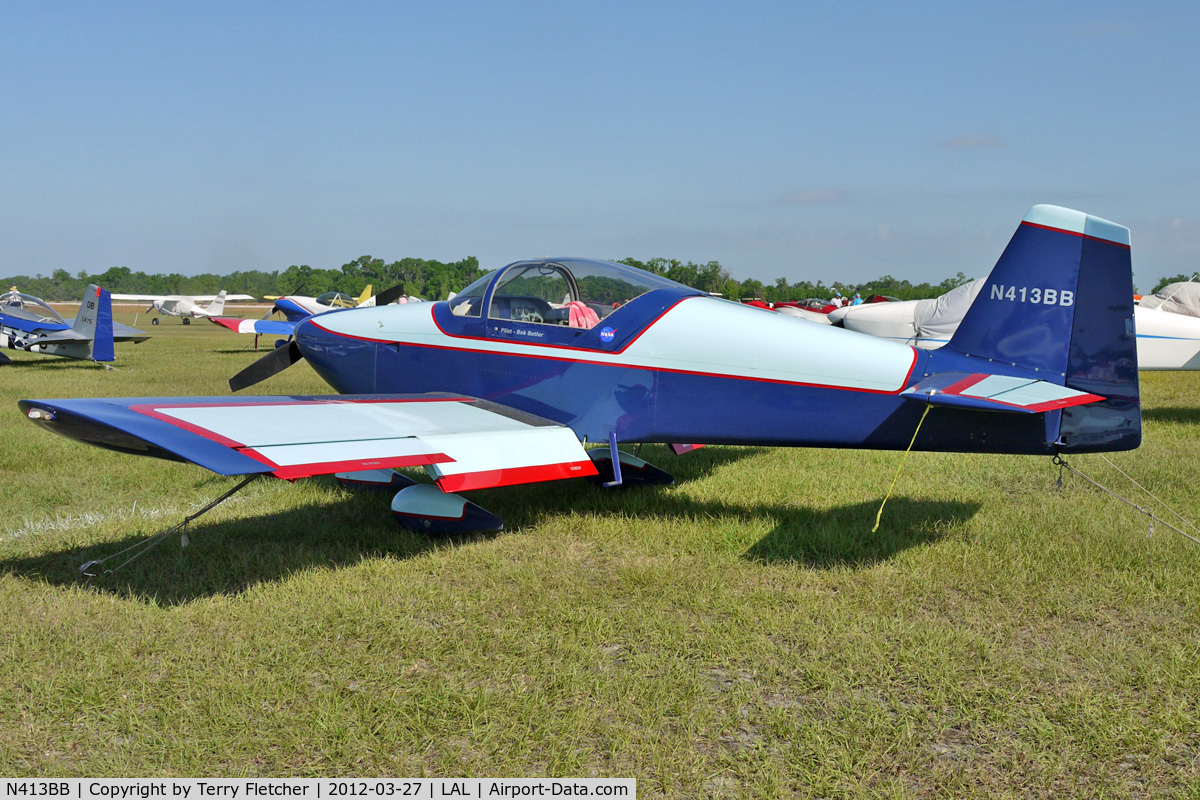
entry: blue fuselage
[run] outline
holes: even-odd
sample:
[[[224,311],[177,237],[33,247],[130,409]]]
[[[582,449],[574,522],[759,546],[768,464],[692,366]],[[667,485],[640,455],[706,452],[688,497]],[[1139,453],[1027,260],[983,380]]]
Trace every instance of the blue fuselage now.
[[[310,320],[297,326],[297,340],[308,361],[337,391],[350,394],[451,392],[493,401],[567,425],[589,441],[603,441],[614,431],[620,441],[903,449],[909,445],[925,406],[898,393],[930,373],[980,370],[979,360],[947,350],[930,353],[896,345],[880,352],[900,362],[890,366],[903,377],[886,390],[854,388],[709,372],[701,364],[689,369],[665,357],[662,365],[596,362],[580,347],[545,345],[515,353],[501,352],[512,336],[487,337],[487,324],[465,325],[466,336],[443,335],[431,342],[396,336],[390,341],[334,332]],[[914,449],[1038,454],[1053,453],[1060,412],[1017,414],[938,408],[928,414]],[[772,345],[780,349],[810,347],[809,336],[821,334],[821,344],[845,339],[853,347],[875,348],[876,339],[789,319],[795,340]],[[753,330],[711,330],[694,334],[713,338],[711,342],[689,342],[701,352],[729,345],[730,338],[744,337],[746,348],[755,346]],[[340,319],[378,312],[436,316],[440,328],[456,322],[443,310],[426,307],[370,309],[328,315]],[[666,303],[648,296],[629,305],[645,301],[647,326]],[[765,317],[771,313],[745,309],[743,313]],[[1008,374],[1025,375],[1027,371],[1009,367]]]

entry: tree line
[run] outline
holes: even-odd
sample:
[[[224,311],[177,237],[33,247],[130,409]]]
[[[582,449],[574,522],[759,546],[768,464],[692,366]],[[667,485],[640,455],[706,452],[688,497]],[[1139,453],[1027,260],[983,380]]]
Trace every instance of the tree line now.
[[[65,269],[54,270],[51,275],[0,277],[0,290],[14,284],[20,291],[54,302],[79,300],[88,283],[95,283],[114,293],[129,294],[181,295],[214,294],[223,289],[231,294],[242,293],[259,298],[275,295],[296,294],[315,296],[328,291],[339,291],[357,297],[369,284],[378,292],[400,284],[408,294],[428,299],[445,299],[450,292],[458,292],[485,273],[474,256],[451,263],[410,257],[390,262],[366,254],[335,269],[316,268],[306,265],[293,265],[282,271],[235,271],[226,275],[211,273],[188,276],[176,273],[152,274],[114,266],[102,273],[90,275],[83,271],[73,276]],[[771,302],[831,297],[836,290],[847,296],[881,294],[903,300],[936,297],[971,279],[960,273],[939,283],[913,283],[887,275],[864,283],[837,282],[830,284],[802,280],[793,283],[782,277],[767,285],[756,279],[736,280],[717,260],[702,264],[662,258],[643,261],[627,257],[617,262],[640,268],[694,288],[735,299],[759,299]]]

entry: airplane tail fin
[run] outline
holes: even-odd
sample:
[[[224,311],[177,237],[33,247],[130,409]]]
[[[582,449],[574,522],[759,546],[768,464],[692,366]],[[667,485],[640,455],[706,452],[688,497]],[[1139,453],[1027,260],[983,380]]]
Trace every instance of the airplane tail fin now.
[[[1141,427],[1129,229],[1074,210],[1038,204],[1028,212],[947,346],[970,356],[1045,373],[1047,381],[1104,397],[1104,401],[1062,409],[1057,442],[1061,452],[1131,449],[1140,444]]]
[[[374,296],[373,289],[373,285],[368,284],[356,300],[355,306],[357,307],[369,305],[373,306],[374,302],[368,303]]]
[[[226,290],[221,290],[213,301],[204,309],[210,315],[219,315],[223,313],[226,294]]]
[[[110,293],[95,284],[88,284],[72,329],[76,333],[92,339],[91,348],[91,359],[95,361],[109,362],[114,360],[114,331]]]

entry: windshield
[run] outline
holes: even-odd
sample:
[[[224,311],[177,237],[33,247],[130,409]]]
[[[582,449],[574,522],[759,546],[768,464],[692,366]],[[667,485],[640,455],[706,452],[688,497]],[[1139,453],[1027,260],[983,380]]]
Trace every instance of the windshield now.
[[[493,277],[497,274],[497,270],[493,270],[475,281],[456,295],[449,301],[452,312],[458,316],[481,317],[482,299],[484,294]]]
[[[663,288],[685,288],[668,279],[615,263],[582,259],[554,259],[518,263],[508,266],[496,284],[489,310],[489,318],[586,328],[593,327],[622,305],[652,290]]]
[[[347,308],[354,307],[356,303],[355,299],[343,293],[331,291],[319,295],[316,299],[317,303],[335,308]]]

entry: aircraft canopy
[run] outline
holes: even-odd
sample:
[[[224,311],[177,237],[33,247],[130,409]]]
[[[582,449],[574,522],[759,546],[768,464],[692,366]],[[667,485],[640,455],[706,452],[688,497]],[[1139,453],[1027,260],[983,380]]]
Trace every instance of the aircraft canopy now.
[[[590,327],[626,303],[650,291],[665,288],[688,288],[664,277],[612,262],[571,258],[521,261],[487,274],[459,293],[451,302],[453,313],[458,316],[499,318],[553,324],[569,324],[575,327]],[[485,300],[488,304],[488,312],[483,314]]]
[[[31,295],[14,291],[10,291],[0,295],[0,313],[9,316],[23,319],[39,323],[66,324],[62,317],[52,308],[41,299]]]

